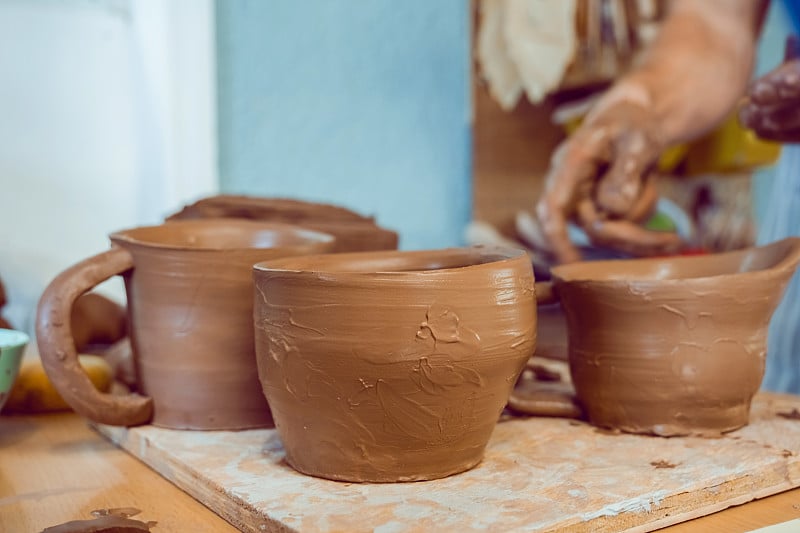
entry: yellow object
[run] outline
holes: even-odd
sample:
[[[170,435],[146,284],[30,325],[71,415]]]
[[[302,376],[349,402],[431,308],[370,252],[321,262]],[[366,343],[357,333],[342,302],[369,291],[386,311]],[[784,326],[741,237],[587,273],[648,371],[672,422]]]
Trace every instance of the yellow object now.
[[[687,155],[686,164],[687,175],[706,174],[722,174],[741,173],[772,164],[776,161],[780,154],[781,144],[759,139],[752,130],[746,129],[740,125],[737,114],[733,113],[716,129],[704,137],[693,142]]]
[[[663,173],[670,173],[685,159],[687,168],[681,174],[691,175],[714,174],[738,174],[773,164],[779,157],[781,144],[759,139],[752,130],[745,129],[740,124],[735,111],[717,128],[705,136],[691,143],[675,145],[666,149],[659,158],[658,169]],[[564,122],[563,126],[566,133],[570,136],[580,125],[584,116],[575,116]]]
[[[19,374],[5,406],[2,412],[33,413],[39,413],[70,410],[71,409],[53,386],[46,374],[39,358],[23,360]],[[102,357],[91,355],[79,355],[79,362],[96,388],[104,393],[109,391],[113,381],[113,372],[111,367]]]

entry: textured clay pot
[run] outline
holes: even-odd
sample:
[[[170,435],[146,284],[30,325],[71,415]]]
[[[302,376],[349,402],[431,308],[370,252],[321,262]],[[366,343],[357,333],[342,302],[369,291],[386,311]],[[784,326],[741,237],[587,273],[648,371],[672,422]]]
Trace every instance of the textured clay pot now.
[[[372,218],[365,217],[347,209],[338,206],[288,199],[255,197],[236,195],[218,195],[205,198],[184,207],[181,211],[170,216],[168,220],[204,218],[236,218],[289,223],[309,229],[326,233],[335,237],[333,252],[343,252],[393,250],[398,247],[398,236],[396,232],[378,226]]]
[[[591,424],[624,431],[665,436],[691,435],[713,436],[742,427],[748,423],[751,400],[761,385],[765,364],[768,324],[800,259],[800,238],[789,238],[769,245],[722,254],[688,257],[576,263],[553,268],[554,292],[565,310],[568,326],[570,371],[579,403]],[[535,406],[527,412],[541,414]]]
[[[434,479],[465,471],[478,464],[511,389],[534,348],[536,321],[533,272],[527,256],[520,250],[475,248],[434,251],[356,253],[290,258],[261,263],[254,266],[256,348],[260,378],[286,451],[287,462],[300,472],[319,477],[356,482],[388,482]]]
[[[286,225],[239,220],[193,220],[121,231],[111,235],[112,249],[76,264],[56,277],[43,294],[38,308],[37,331],[39,349],[47,374],[62,396],[79,413],[99,423],[128,426],[146,423],[177,429],[238,429],[272,426],[271,416],[257,379],[252,325],[253,291],[251,266],[263,259],[328,251],[334,242],[331,236]],[[130,334],[141,395],[114,396],[97,391],[79,366],[69,320],[75,298],[117,273],[124,276],[128,301]]]

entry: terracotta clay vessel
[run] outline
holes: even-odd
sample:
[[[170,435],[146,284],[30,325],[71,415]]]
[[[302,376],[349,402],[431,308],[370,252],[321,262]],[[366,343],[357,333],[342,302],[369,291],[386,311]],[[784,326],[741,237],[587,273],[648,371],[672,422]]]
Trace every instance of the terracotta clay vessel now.
[[[357,253],[299,257],[259,263],[254,267],[256,348],[260,378],[286,451],[287,462],[301,472],[319,477],[356,482],[388,482],[434,479],[464,471],[478,464],[513,384],[534,350],[536,321],[533,272],[527,256],[521,250],[476,248],[433,251]]]
[[[252,326],[253,292],[251,270],[254,263],[270,258],[326,251],[333,246],[333,237],[291,226],[240,220],[194,220],[126,230],[111,234],[112,249],[80,262],[57,276],[45,290],[38,307],[37,330],[39,350],[48,376],[66,401],[79,413],[99,423],[128,426],[146,423],[177,429],[239,429],[271,426],[271,416],[257,377]],[[75,298],[117,273],[124,277],[128,301],[129,333],[133,349],[140,395],[114,396],[96,391],[78,363],[69,319]]]
[[[335,236],[334,252],[393,250],[398,247],[398,233],[378,226],[372,218],[365,217],[347,209],[338,206],[281,198],[270,198],[235,195],[217,195],[202,199],[185,207],[180,211],[168,217],[167,221],[200,218],[236,218],[289,223],[309,229],[326,233]]]
[[[553,298],[559,299],[566,314],[569,336],[569,366],[578,402],[591,424],[623,431],[667,436],[688,435],[715,436],[748,424],[751,399],[760,387],[765,367],[767,331],[769,322],[800,259],[800,238],[789,238],[769,245],[727,253],[703,256],[575,263],[553,268]],[[529,402],[527,412],[537,415],[553,409],[552,395],[549,404]],[[561,397],[565,410],[571,400]]]

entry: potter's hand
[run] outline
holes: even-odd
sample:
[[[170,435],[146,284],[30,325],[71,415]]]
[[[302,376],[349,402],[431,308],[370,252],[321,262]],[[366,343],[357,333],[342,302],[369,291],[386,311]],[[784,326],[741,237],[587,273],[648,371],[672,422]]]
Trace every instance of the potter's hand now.
[[[792,59],[754,82],[751,89],[747,103],[740,109],[740,120],[745,126],[754,130],[759,137],[779,142],[794,143],[800,142],[800,59]]]
[[[658,125],[645,104],[623,98],[609,98],[599,104],[578,130],[557,149],[552,158],[543,194],[536,209],[544,243],[536,243],[552,253],[559,262],[572,262],[581,258],[578,250],[568,237],[567,224],[571,219],[582,228],[594,244],[619,250],[635,255],[650,255],[675,251],[682,243],[676,234],[650,231],[639,225],[652,211],[657,200],[653,171],[656,160],[664,147],[657,130]]]

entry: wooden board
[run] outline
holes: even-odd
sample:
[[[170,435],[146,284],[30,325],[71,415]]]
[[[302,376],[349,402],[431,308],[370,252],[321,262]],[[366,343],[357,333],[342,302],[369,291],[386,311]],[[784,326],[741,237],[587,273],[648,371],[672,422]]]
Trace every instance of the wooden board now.
[[[313,478],[296,473],[283,460],[283,450],[276,430],[255,430],[239,432],[192,432],[168,430],[148,426],[130,429],[100,426],[96,429],[244,531],[372,531],[393,532],[423,530],[449,531],[498,530],[650,531],[800,486],[800,420],[780,415],[800,411],[800,396],[761,395],[754,401],[751,425],[718,439],[662,438],[607,433],[575,421],[537,418],[507,420],[498,424],[481,465],[466,473],[437,481],[397,484],[349,484]]]

